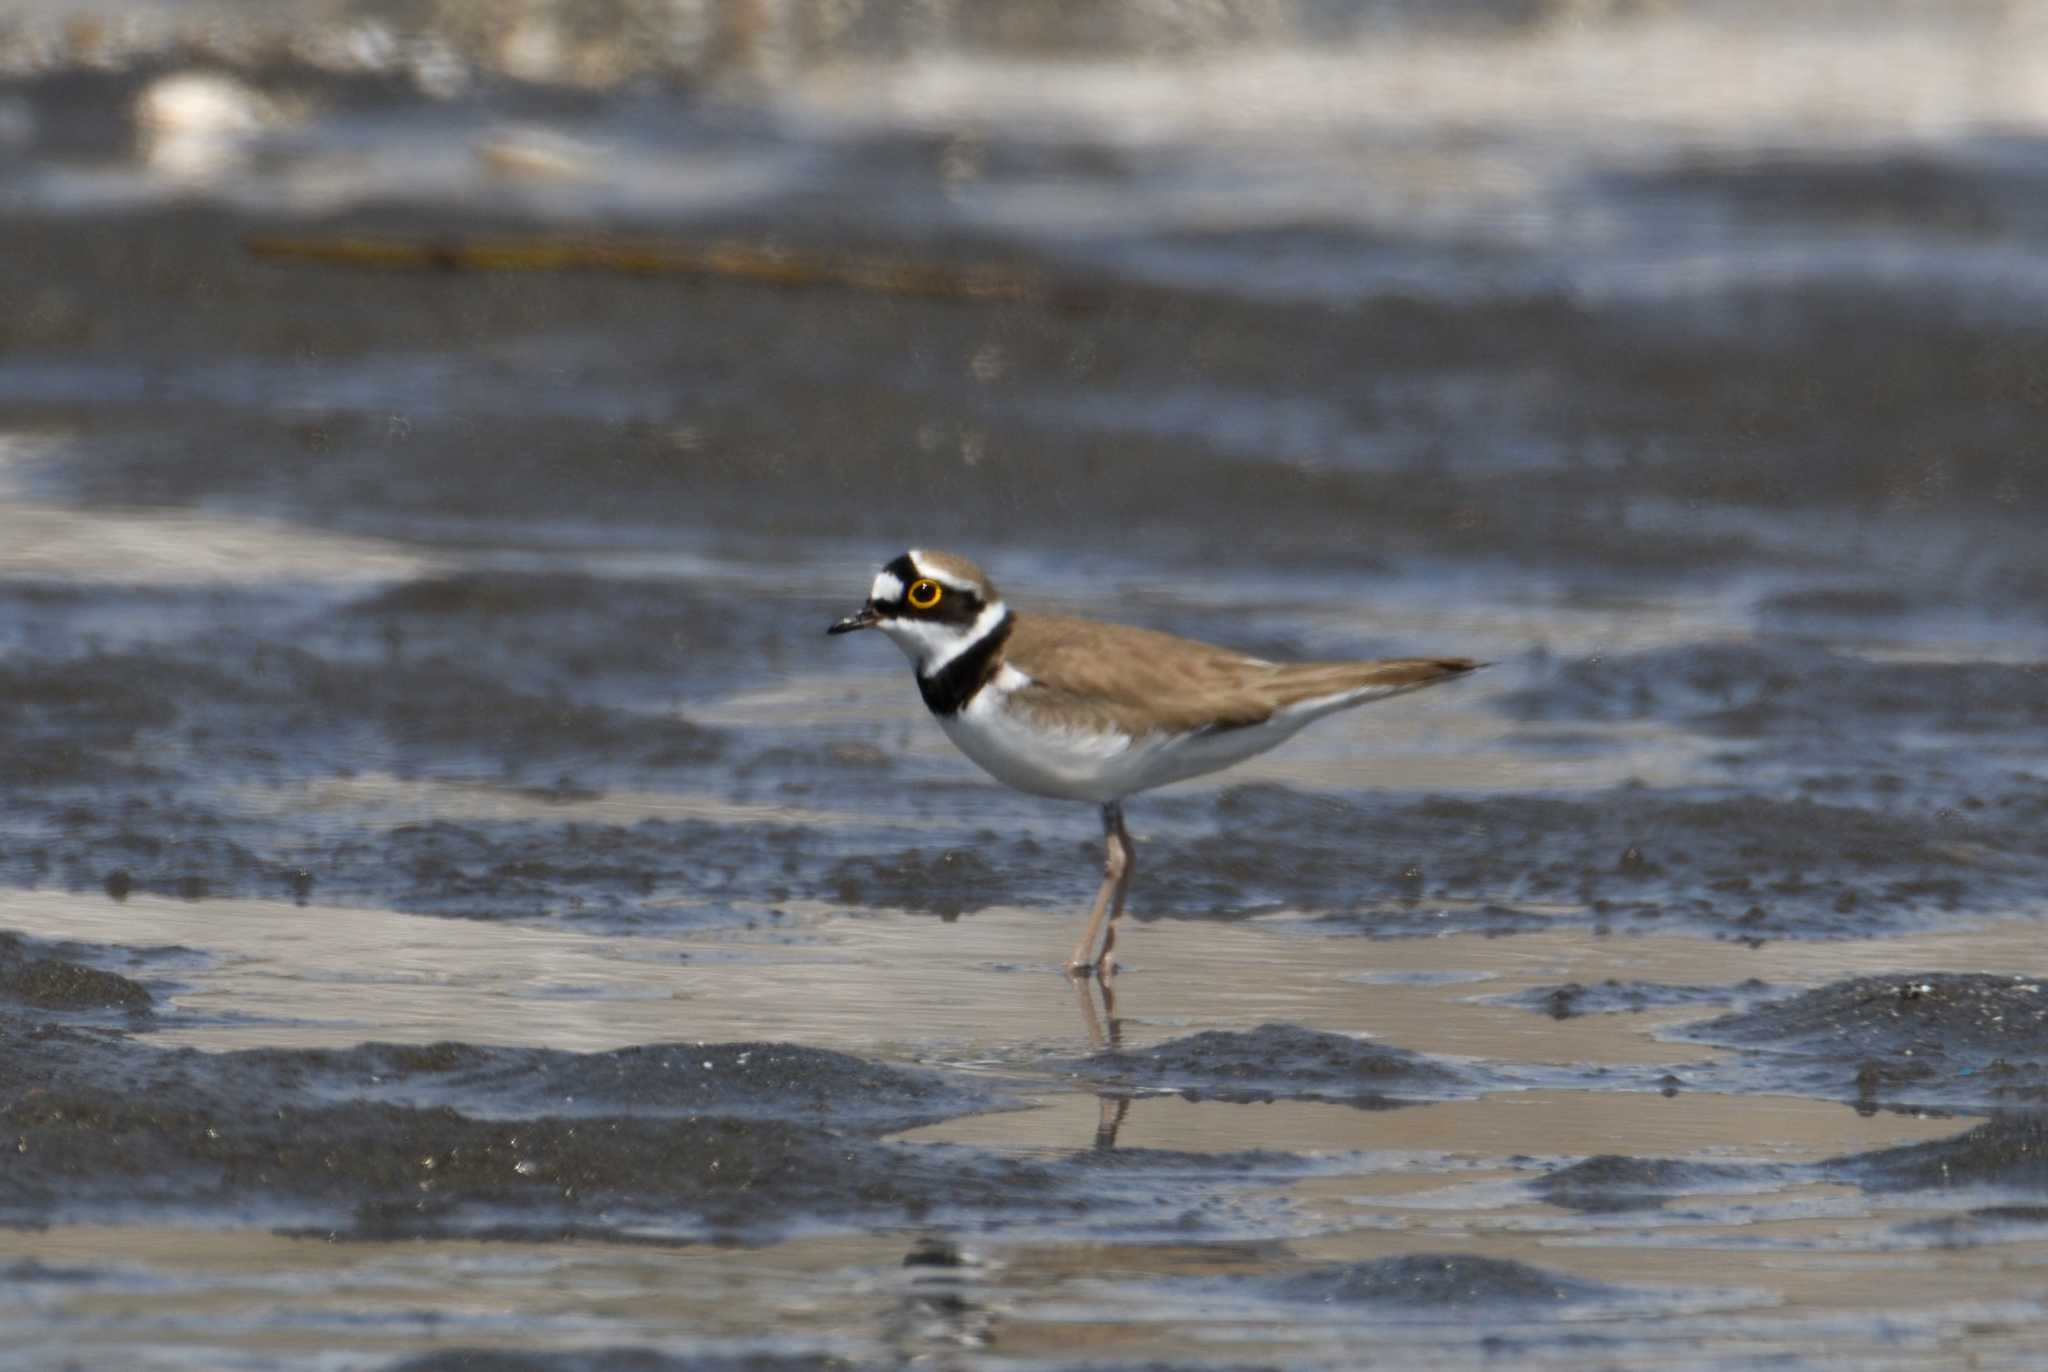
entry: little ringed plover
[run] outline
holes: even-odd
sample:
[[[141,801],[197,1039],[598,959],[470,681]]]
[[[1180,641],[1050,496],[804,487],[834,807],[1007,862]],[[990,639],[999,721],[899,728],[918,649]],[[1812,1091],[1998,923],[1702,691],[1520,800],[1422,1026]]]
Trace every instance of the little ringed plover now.
[[[1106,845],[1105,875],[1084,932],[1068,962],[1069,973],[1113,976],[1115,932],[1133,867],[1131,840],[1123,822],[1122,800],[1135,793],[1221,769],[1273,748],[1324,715],[1461,676],[1482,665],[1470,659],[1443,657],[1281,664],[1155,631],[1079,618],[1014,612],[976,564],[955,555],[911,549],[884,565],[860,611],[829,626],[830,635],[879,628],[909,655],[924,702],[959,749],[993,777],[1032,795],[1093,802],[1101,807]]]

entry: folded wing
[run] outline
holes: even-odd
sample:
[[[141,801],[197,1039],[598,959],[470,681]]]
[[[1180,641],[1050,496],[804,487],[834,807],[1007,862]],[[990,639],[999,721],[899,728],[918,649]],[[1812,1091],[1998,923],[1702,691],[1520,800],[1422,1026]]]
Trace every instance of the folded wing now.
[[[1156,731],[1226,730],[1261,724],[1281,713],[1309,718],[1329,711],[1421,688],[1469,672],[1481,664],[1464,658],[1412,658],[1349,662],[1277,664],[1226,649],[1152,631],[1054,616],[1027,616],[1017,620],[1007,654],[1033,680],[1013,697],[1016,705],[1136,736]]]

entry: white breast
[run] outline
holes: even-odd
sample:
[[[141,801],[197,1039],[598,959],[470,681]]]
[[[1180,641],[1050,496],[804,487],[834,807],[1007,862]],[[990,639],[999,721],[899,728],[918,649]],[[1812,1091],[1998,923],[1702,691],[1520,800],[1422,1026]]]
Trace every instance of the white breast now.
[[[1009,707],[1007,695],[1027,680],[1007,665],[955,715],[941,716],[939,721],[954,744],[980,767],[1002,782],[1029,793],[1056,798],[1106,802],[1120,793],[1103,787],[1131,746],[1129,737],[1119,732],[1044,728]]]

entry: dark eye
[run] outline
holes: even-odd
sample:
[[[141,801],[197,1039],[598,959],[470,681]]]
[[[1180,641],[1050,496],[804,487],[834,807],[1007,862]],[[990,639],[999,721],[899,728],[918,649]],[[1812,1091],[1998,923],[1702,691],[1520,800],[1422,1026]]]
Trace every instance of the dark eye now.
[[[939,603],[943,595],[942,587],[935,581],[928,579],[919,579],[911,584],[906,593],[906,601],[912,608],[922,611],[929,610]]]

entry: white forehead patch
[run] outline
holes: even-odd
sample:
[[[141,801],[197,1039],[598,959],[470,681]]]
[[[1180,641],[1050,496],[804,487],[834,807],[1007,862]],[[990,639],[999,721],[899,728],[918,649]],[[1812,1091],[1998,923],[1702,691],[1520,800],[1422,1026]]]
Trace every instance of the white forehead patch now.
[[[899,599],[903,594],[905,589],[904,584],[896,575],[885,570],[877,575],[871,589],[870,599],[879,603],[886,603]]]

